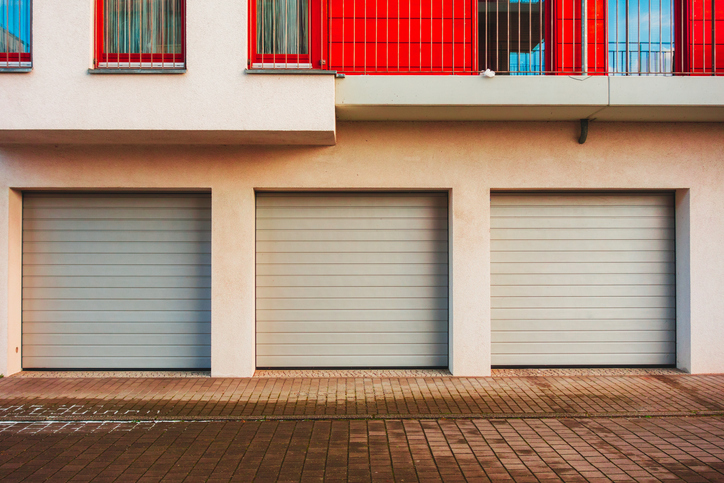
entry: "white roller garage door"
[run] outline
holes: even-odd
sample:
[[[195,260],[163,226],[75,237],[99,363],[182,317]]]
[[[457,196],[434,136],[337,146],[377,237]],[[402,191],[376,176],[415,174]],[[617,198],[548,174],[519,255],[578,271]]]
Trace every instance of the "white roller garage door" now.
[[[675,363],[675,236],[673,194],[652,193],[518,194],[499,193],[491,196],[492,346],[493,365],[516,366],[669,365]]]
[[[423,193],[389,194],[372,193],[330,194],[289,193],[283,194],[260,193],[257,198],[257,367],[438,367],[448,365],[448,250],[447,195]]]
[[[25,194],[23,214],[23,347],[23,368],[90,369],[189,369],[210,367],[210,195],[180,194]]]

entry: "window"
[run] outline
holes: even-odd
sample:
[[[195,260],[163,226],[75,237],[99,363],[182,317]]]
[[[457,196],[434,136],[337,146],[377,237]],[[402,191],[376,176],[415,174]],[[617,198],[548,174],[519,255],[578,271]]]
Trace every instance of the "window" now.
[[[31,0],[0,0],[0,68],[26,68],[31,67]]]
[[[185,67],[185,0],[96,0],[96,25],[95,29],[96,45],[95,67],[114,69],[177,69]]]
[[[250,0],[253,10],[250,17],[251,55],[252,68],[324,68],[326,62],[324,61],[323,26],[326,21],[323,3],[321,0]]]

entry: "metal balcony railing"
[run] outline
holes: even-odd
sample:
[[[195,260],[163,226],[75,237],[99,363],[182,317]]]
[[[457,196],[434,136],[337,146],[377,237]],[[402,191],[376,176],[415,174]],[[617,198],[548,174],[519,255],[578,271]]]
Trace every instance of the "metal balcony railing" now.
[[[724,71],[724,0],[253,0],[251,20],[251,67],[325,69],[347,74],[477,74],[486,70],[506,75],[721,75]]]

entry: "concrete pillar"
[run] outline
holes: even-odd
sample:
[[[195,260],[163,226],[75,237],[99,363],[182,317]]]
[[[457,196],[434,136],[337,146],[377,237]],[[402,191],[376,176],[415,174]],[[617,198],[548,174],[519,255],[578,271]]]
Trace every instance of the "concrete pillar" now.
[[[450,294],[450,369],[454,376],[489,376],[491,360],[490,267],[490,191],[473,183],[452,189],[450,199],[451,208],[450,225],[450,259],[451,263]]]
[[[212,190],[212,334],[211,352],[212,377],[251,377],[255,369],[255,197],[253,189],[225,183],[222,187]]]

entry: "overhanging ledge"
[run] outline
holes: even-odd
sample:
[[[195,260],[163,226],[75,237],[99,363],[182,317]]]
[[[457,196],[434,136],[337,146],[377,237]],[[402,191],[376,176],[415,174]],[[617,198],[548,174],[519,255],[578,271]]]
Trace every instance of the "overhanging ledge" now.
[[[724,120],[724,77],[619,77],[597,76],[583,77],[569,76],[497,76],[491,79],[478,76],[374,76],[350,76],[336,81],[336,111],[338,120],[377,121],[576,121],[580,119],[594,119],[610,121],[717,122]]]
[[[177,130],[7,130],[0,130],[0,145],[17,144],[82,144],[149,145],[304,145],[327,146],[336,144],[336,134],[334,130],[314,131],[269,131]]]

